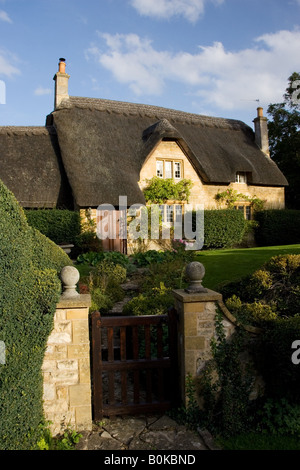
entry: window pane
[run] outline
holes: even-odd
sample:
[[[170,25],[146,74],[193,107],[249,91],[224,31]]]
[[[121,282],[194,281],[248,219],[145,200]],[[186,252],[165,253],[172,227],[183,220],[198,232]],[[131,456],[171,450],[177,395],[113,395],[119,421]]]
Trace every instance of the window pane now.
[[[175,162],[174,165],[174,178],[181,178],[181,167],[180,162]]]
[[[247,176],[245,172],[237,172],[236,174],[236,178],[235,182],[240,183],[247,183]]]
[[[164,205],[160,205],[159,208],[161,217],[161,221],[163,222],[165,221],[164,210],[165,205],[164,207]]]
[[[250,206],[246,206],[246,213],[245,215],[247,220],[250,220],[251,218],[251,208]]]
[[[182,220],[182,206],[180,205],[176,205],[175,208],[175,221],[177,222],[181,222]]]
[[[163,178],[163,162],[161,161],[157,161],[156,164],[156,173],[157,177],[162,178]]]
[[[166,205],[166,222],[173,222],[173,205]]]
[[[169,161],[165,161],[165,178],[172,178],[172,162]]]

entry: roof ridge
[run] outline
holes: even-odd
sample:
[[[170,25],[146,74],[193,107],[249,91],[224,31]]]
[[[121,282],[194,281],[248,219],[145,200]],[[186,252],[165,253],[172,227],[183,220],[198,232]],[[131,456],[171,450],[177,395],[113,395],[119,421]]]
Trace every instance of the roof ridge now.
[[[68,100],[64,100],[59,108],[68,108],[72,107],[87,108],[127,115],[144,115],[155,118],[159,120],[163,118],[177,120],[182,122],[185,121],[189,123],[200,124],[211,127],[219,127],[235,129],[239,129],[242,127],[246,128],[250,127],[243,122],[239,120],[197,114],[179,110],[152,105],[97,98],[70,96]]]
[[[55,130],[53,126],[0,126],[0,133],[1,135],[5,134],[10,135],[24,134],[28,135],[35,134],[40,134],[49,135],[49,133],[51,133],[55,132]]]

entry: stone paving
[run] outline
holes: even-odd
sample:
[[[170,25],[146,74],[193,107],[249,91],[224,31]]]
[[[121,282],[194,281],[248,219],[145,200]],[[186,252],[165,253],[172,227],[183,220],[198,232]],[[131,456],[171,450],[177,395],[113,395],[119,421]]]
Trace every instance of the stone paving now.
[[[209,433],[205,432],[194,432],[179,424],[164,414],[163,416],[129,417],[117,417],[114,419],[106,418],[101,422],[99,426],[95,425],[92,431],[81,433],[82,437],[76,447],[76,450],[102,450],[106,451],[135,450],[153,451],[158,450],[194,451],[207,450],[217,450]]]

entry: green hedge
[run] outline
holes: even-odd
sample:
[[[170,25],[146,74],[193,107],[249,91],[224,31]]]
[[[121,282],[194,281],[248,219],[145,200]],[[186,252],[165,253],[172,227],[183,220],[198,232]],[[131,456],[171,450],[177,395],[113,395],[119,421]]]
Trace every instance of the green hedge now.
[[[204,210],[204,248],[227,248],[235,246],[242,242],[245,232],[247,224],[241,212],[237,210],[226,209],[222,210]]]
[[[300,210],[266,210],[264,211],[260,211],[255,214],[255,219],[258,223],[258,226],[255,231],[256,241],[259,246],[270,246],[283,245],[296,244],[300,243]]]
[[[288,318],[279,318],[266,324],[262,333],[259,339],[259,343],[256,342],[254,354],[257,360],[256,366],[262,375],[265,382],[265,393],[267,397],[276,398],[285,398],[293,402],[300,403],[299,391],[300,387],[300,364],[294,364],[292,360],[293,353],[297,353],[297,349],[292,349],[292,345],[295,340],[300,340],[300,316]]]
[[[70,243],[74,244],[81,231],[80,216],[79,212],[55,209],[39,209],[35,210],[27,209],[25,213],[29,225],[39,230],[39,231],[57,244]]]
[[[61,289],[58,273],[64,265],[72,264],[69,257],[52,242],[28,225],[25,215],[13,195],[0,180],[0,277],[1,281],[0,298],[0,340],[5,343],[5,363],[0,365],[0,450],[28,450],[34,448],[40,435],[43,418],[42,392],[43,384],[41,369],[48,337],[53,327],[53,316]]]

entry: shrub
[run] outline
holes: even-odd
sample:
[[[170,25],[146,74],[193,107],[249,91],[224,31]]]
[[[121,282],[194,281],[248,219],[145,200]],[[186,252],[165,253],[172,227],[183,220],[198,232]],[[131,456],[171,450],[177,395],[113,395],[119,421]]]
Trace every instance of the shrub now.
[[[233,209],[222,209],[218,210],[204,210],[204,249],[210,249],[227,248],[232,247],[241,243],[248,227],[247,222],[240,211]],[[193,231],[200,230],[196,225],[196,212],[193,212],[192,216],[193,222]]]
[[[223,210],[208,210],[204,211],[204,248],[228,248],[241,243],[246,229],[246,222],[241,212],[234,209],[227,209]]]
[[[255,213],[255,220],[259,223],[255,231],[256,241],[259,246],[268,246],[283,245],[296,244],[300,243],[300,211],[294,210],[263,210]]]
[[[122,300],[124,296],[124,291],[120,286],[126,279],[126,269],[119,264],[114,264],[108,260],[103,260],[102,262],[98,263],[94,270],[90,272],[89,285],[89,289],[91,294],[92,300],[91,310],[98,310],[103,313],[105,313],[112,307],[113,303]]]
[[[29,225],[39,230],[43,234],[49,238],[57,244],[64,244],[62,243],[74,244],[81,231],[80,222],[80,216],[78,212],[68,210],[50,209],[42,209],[34,210],[26,209],[25,214]]]
[[[240,281],[232,283],[222,288],[222,293],[226,301],[228,307],[235,315],[255,321],[269,320],[278,317],[291,317],[300,314],[300,255],[294,255],[281,255],[273,257],[252,275]]]
[[[286,318],[278,318],[266,324],[260,336],[255,348],[255,354],[257,366],[265,381],[266,385],[266,396],[277,399],[283,397],[293,402],[300,403],[299,399],[300,377],[300,367],[292,362],[292,343],[296,340],[300,338],[300,316]]]
[[[42,387],[42,378],[41,369],[48,337],[53,327],[53,316],[61,290],[58,273],[63,266],[70,263],[69,257],[45,237],[36,232],[28,225],[24,212],[20,207],[11,192],[0,181],[0,276],[1,280],[0,301],[0,340],[5,342],[5,364],[0,365],[0,450],[28,450],[34,447],[40,436],[40,426],[43,422]]]

